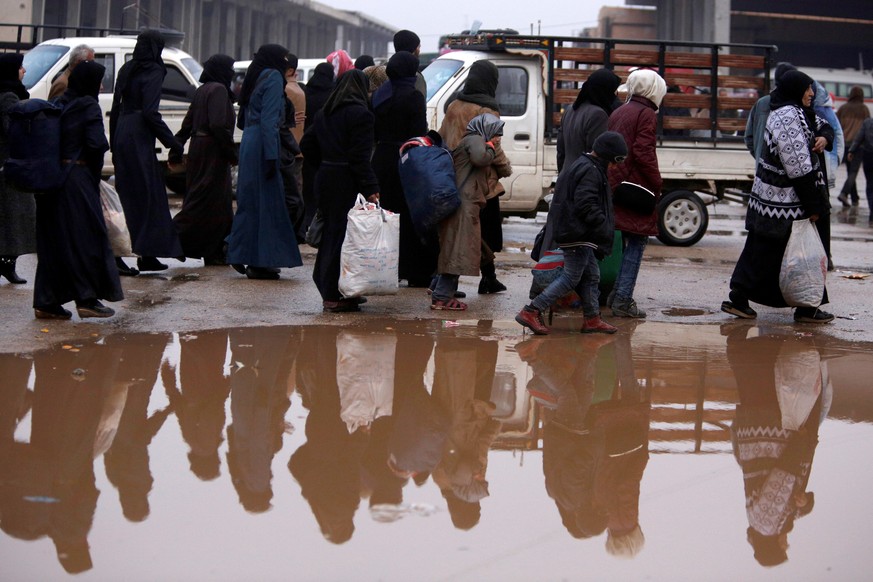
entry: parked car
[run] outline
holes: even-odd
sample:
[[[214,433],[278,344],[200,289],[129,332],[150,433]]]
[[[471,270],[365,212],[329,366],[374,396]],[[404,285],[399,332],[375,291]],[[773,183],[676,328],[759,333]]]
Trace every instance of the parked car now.
[[[109,36],[105,37],[76,37],[53,39],[41,43],[25,54],[23,63],[26,70],[23,82],[32,97],[46,99],[53,81],[67,69],[68,53],[77,45],[86,44],[95,50],[95,60],[105,66],[106,70],[98,100],[104,113],[104,124],[108,137],[109,129],[109,116],[118,69],[131,58],[136,42],[134,36]],[[202,67],[191,55],[177,48],[166,46],[161,54],[168,71],[163,84],[160,112],[167,125],[174,133],[178,131],[191,102],[194,92],[198,86]],[[109,176],[114,173],[111,155],[106,155],[102,175]],[[158,142],[155,147],[159,160],[166,162],[168,151]],[[184,187],[184,176],[180,184],[178,179],[168,180],[168,186],[175,191]]]

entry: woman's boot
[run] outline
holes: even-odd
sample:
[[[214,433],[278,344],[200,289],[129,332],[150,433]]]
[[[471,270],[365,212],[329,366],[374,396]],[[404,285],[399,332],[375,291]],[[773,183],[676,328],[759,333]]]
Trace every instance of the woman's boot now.
[[[494,262],[481,265],[482,278],[481,278],[478,290],[478,294],[491,294],[506,291],[506,286],[499,281],[496,276],[496,268]]]
[[[24,284],[28,282],[16,273],[16,267],[17,257],[9,256],[2,256],[0,259],[0,276],[5,277],[11,284]]]

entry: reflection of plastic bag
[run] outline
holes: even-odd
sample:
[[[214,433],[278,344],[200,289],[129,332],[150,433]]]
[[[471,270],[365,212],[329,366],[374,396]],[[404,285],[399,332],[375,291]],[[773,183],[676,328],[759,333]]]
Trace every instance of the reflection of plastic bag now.
[[[346,298],[368,295],[385,295],[396,294],[398,290],[399,238],[400,222],[399,215],[383,209],[377,204],[367,203],[362,195],[358,194],[356,203],[349,212],[345,238],[342,245],[340,265],[339,291]]]
[[[361,426],[367,426],[379,417],[392,414],[393,404],[395,352],[397,339],[394,334],[386,334],[350,331],[343,331],[338,335],[336,344],[337,356],[336,370],[341,406],[340,416],[351,434]]]
[[[100,180],[100,197],[103,214],[111,249],[115,257],[128,256],[132,255],[131,239],[120,200],[117,191],[105,181]]]
[[[129,384],[125,382],[114,382],[111,390],[103,404],[99,423],[96,432],[93,454],[95,459],[108,451],[114,441],[125,405],[128,393]]]
[[[787,341],[780,349],[774,368],[776,392],[782,417],[782,428],[790,430],[798,430],[803,426],[822,391],[822,371],[820,354],[814,347],[801,345]]]
[[[821,303],[824,291],[827,268],[827,257],[815,226],[807,219],[793,221],[790,237],[783,258],[779,278],[780,289],[786,302],[790,306],[818,307]]]

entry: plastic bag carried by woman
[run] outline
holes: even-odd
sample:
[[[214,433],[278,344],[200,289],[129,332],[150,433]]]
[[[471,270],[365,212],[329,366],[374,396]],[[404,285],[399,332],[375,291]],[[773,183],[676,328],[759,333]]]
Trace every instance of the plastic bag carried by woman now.
[[[100,180],[100,197],[103,214],[111,249],[116,257],[132,256],[131,239],[118,193],[109,183]]]
[[[342,246],[340,263],[339,290],[343,297],[348,298],[370,295],[389,295],[397,293],[398,283],[400,216],[382,208],[377,204],[367,202],[362,194],[358,194],[356,203],[348,213],[347,231]]]
[[[793,221],[790,237],[784,254],[779,277],[780,289],[787,305],[797,307],[818,307],[821,303],[824,292],[827,268],[827,257],[818,233],[813,223],[808,219]]]

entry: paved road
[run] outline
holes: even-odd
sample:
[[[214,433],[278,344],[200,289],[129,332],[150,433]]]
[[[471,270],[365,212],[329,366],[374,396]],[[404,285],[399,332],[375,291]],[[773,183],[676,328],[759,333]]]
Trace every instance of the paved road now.
[[[304,267],[283,270],[280,281],[250,281],[227,267],[204,267],[200,261],[167,261],[172,268],[160,274],[123,279],[127,299],[114,305],[119,313],[109,320],[35,321],[31,308],[35,255],[21,257],[19,271],[30,283],[21,287],[0,283],[0,316],[3,322],[0,352],[25,351],[59,341],[99,334],[133,331],[174,331],[287,324],[327,324],[352,325],[364,318],[452,318],[511,320],[527,298],[530,279],[528,250],[545,217],[542,213],[535,219],[506,218],[504,228],[506,249],[498,255],[498,275],[510,290],[495,296],[477,296],[477,279],[464,277],[459,288],[467,293],[470,310],[461,314],[430,311],[428,297],[422,289],[401,288],[396,296],[371,298],[361,314],[324,314],[311,277],[315,251],[304,245]],[[720,303],[726,296],[729,278],[743,243],[743,206],[733,203],[719,203],[711,207],[712,214],[708,234],[697,244],[689,248],[668,247],[653,239],[647,249],[636,294],[639,305],[649,311],[649,320],[697,324],[718,324],[732,319],[718,311]],[[839,317],[827,326],[794,326],[789,310],[759,308],[759,324],[791,327],[802,333],[827,333],[850,341],[873,342],[873,228],[868,224],[869,214],[865,201],[851,213],[836,208],[833,217],[833,254],[837,270],[830,275],[828,285],[831,302],[829,309]],[[872,274],[866,279],[848,279],[855,273]]]

